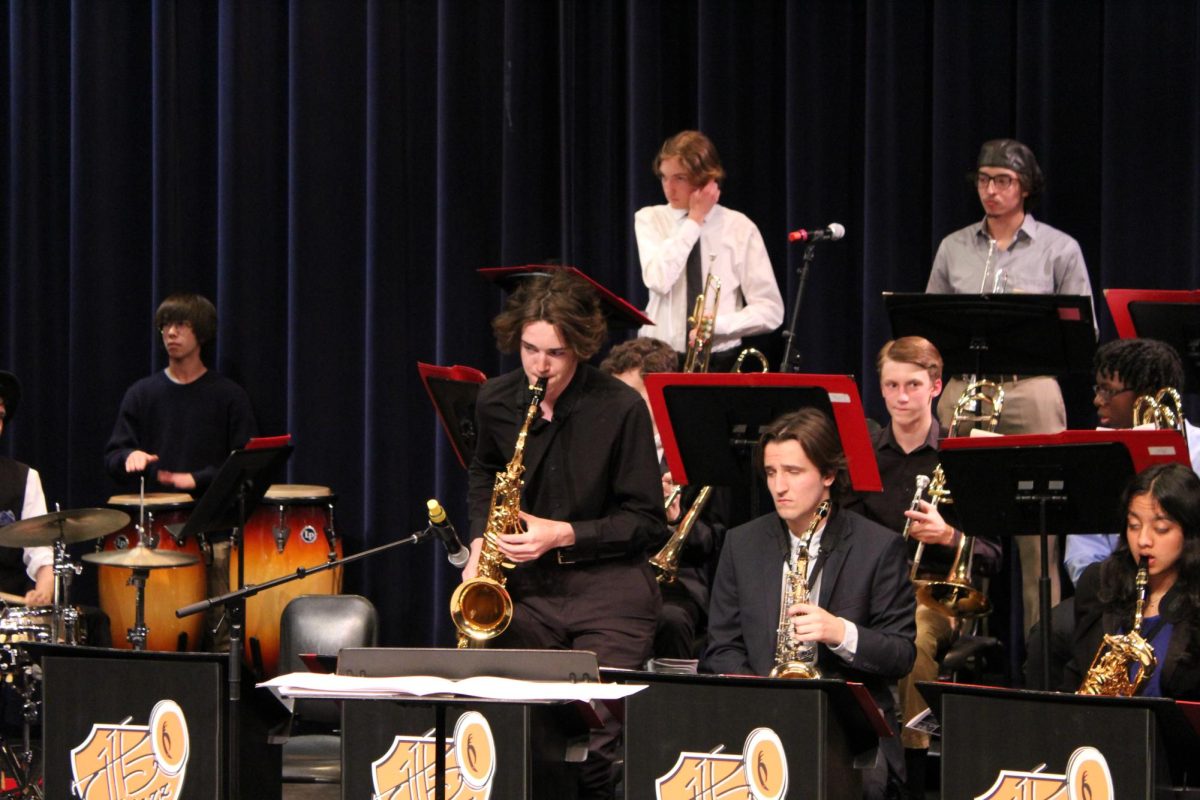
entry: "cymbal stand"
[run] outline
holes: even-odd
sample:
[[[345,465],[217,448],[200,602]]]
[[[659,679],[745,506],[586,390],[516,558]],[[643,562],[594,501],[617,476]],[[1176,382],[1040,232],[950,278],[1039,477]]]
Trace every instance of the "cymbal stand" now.
[[[149,569],[141,568],[134,568],[127,584],[135,587],[135,617],[134,626],[127,631],[127,639],[131,645],[133,650],[145,650],[149,630],[145,624],[144,610],[145,606],[145,586],[149,573]]]
[[[51,622],[52,641],[74,643],[78,642],[78,630],[79,620],[77,610],[69,604],[69,589],[74,577],[82,573],[82,566],[71,562],[62,534],[54,541],[54,583],[53,612]]]

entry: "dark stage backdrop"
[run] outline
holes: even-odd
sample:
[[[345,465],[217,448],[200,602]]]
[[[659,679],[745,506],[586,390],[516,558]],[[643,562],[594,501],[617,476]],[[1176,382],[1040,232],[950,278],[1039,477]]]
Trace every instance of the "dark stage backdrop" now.
[[[1016,136],[1033,146],[1049,178],[1039,217],[1079,238],[1095,287],[1193,288],[1200,273],[1200,7],[1192,2],[989,1],[627,2],[294,0],[290,2],[122,2],[5,0],[0,25],[0,204],[0,366],[21,374],[26,401],[2,447],[41,469],[49,498],[66,508],[100,505],[112,490],[100,464],[123,389],[165,362],[151,323],[155,304],[171,290],[196,290],[214,298],[221,316],[214,366],[248,388],[263,432],[295,435],[289,482],[327,484],[339,494],[337,526],[351,552],[390,541],[423,525],[424,499],[438,495],[464,526],[464,481],[417,378],[416,361],[472,365],[494,375],[508,364],[494,350],[488,324],[502,297],[474,275],[475,268],[559,259],[644,304],[631,222],[636,208],[662,200],[649,163],[663,138],[696,126],[715,139],[730,175],[721,200],[757,221],[788,299],[801,253],[785,244],[788,229],[841,221],[847,240],[821,249],[807,286],[800,341],[806,371],[857,373],[871,414],[882,415],[871,363],[889,332],[879,292],[922,290],[938,240],[981,215],[964,175],[987,137]],[[381,609],[384,644],[449,643],[446,601],[456,577],[435,544],[381,555],[348,576],[348,588],[368,595]],[[1086,377],[1069,384],[1073,423],[1092,426]],[[1112,338],[1111,320],[1100,303],[1102,339]]]

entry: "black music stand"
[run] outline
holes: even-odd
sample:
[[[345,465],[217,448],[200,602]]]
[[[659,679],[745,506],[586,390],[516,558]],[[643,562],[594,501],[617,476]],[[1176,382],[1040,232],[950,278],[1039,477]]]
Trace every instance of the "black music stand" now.
[[[1143,784],[1157,780],[1163,772],[1176,786],[1195,785],[1195,756],[1200,750],[1200,704],[1159,697],[1112,697],[922,681],[916,685],[939,719],[960,720],[976,729],[948,730],[943,742],[965,750],[986,740],[982,736],[1004,730],[1026,730],[1025,736],[1006,737],[1006,741],[984,749],[977,758],[944,758],[944,766],[959,772],[983,770],[978,788],[994,778],[996,765],[986,763],[1000,759],[999,767],[1027,768],[1029,755],[1045,759],[1051,743],[1061,749],[1072,749],[1082,744],[1101,746],[1097,739],[1106,739],[1110,756],[1125,754],[1137,744],[1132,741],[1128,730],[1114,724],[1113,714],[1122,714],[1122,720],[1139,711],[1147,713],[1161,737],[1162,753],[1167,763],[1165,770],[1146,770],[1132,780]],[[1062,726],[1060,714],[1079,718],[1077,724]],[[1086,731],[1078,741],[1063,727]],[[1015,763],[1002,760],[1012,757],[1015,750]],[[947,699],[954,705],[943,705]]]
[[[337,674],[364,677],[388,677],[424,675],[456,680],[482,675],[530,681],[597,682],[600,673],[595,654],[589,651],[568,651],[436,648],[344,648],[338,655]],[[401,700],[415,706],[432,706],[435,717],[435,798],[445,798],[446,754],[446,716],[448,705],[476,705],[483,701],[478,698],[460,696],[432,695],[408,698],[388,697],[392,701]],[[566,735],[568,748],[585,753],[589,728],[583,715],[565,709],[551,715],[553,721]],[[520,705],[563,706],[560,702],[540,701],[490,701]],[[364,725],[344,724],[345,735],[369,735]],[[343,705],[343,715],[348,717],[353,710]],[[353,751],[363,750],[351,741],[349,749]]]
[[[475,404],[481,386],[486,380],[486,374],[476,369],[459,365],[445,367],[418,362],[417,367],[423,383],[456,456],[464,469],[468,468],[473,457],[477,436],[475,425]]]
[[[653,373],[644,379],[672,478],[681,485],[745,485],[749,491],[751,519],[759,516],[753,454],[762,430],[782,414],[806,407],[816,407],[834,419],[848,460],[851,480],[857,491],[882,491],[882,486],[856,383],[848,376],[771,373]]]
[[[1155,463],[1177,461],[1188,465],[1186,445],[1176,430],[1154,431],[1127,430],[1121,431],[1069,431],[1057,434],[992,437],[954,437],[943,440],[940,447],[941,463],[964,529],[976,534],[1000,538],[1026,534],[1039,534],[1042,545],[1039,584],[1039,601],[1043,652],[1049,655],[1051,632],[1049,561],[1047,547],[1049,529],[1066,534],[1119,531],[1125,511],[1117,506],[1126,485],[1137,472]],[[1049,686],[1049,658],[1042,660],[1043,686]]]
[[[187,537],[211,531],[233,529],[233,545],[244,555],[241,539],[244,525],[252,509],[256,508],[271,484],[276,481],[293,448],[290,444],[262,447],[258,441],[252,439],[244,449],[233,451],[222,466],[209,488],[199,501],[183,529],[182,536]],[[238,598],[225,605],[230,627],[229,665],[227,678],[229,688],[228,775],[229,797],[237,797],[239,784],[241,676],[242,635],[245,605],[244,598]],[[238,588],[243,587],[245,558],[238,557]],[[281,437],[267,443],[274,444],[287,439]]]
[[[932,341],[941,353],[947,374],[1063,374],[1071,372],[1090,372],[1096,339],[1091,300],[1088,296],[1016,294],[985,295],[902,293],[883,292],[883,297],[891,322],[894,337],[920,336]]]
[[[1200,390],[1200,290],[1183,291],[1107,289],[1104,294],[1120,338],[1147,338],[1159,340],[1171,345],[1181,357],[1185,370],[1185,387],[1174,387],[1182,393],[1185,389],[1194,393]]]

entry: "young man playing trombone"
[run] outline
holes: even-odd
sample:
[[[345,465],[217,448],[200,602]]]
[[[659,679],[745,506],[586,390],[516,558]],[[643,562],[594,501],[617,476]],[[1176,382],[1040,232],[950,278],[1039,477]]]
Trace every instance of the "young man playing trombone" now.
[[[849,506],[874,521],[905,535],[910,560],[922,555],[910,574],[921,580],[945,580],[950,573],[962,534],[944,519],[928,496],[917,490],[918,475],[930,479],[939,462],[938,443],[947,433],[933,414],[933,406],[942,389],[942,359],[934,344],[921,337],[909,336],[887,342],[878,353],[876,365],[890,421],[873,435],[873,445],[883,485],[883,493],[863,493]],[[928,708],[915,682],[937,680],[939,669],[937,654],[950,644],[955,634],[955,620],[932,607],[918,603],[916,610],[916,658],[912,670],[898,684],[902,724]],[[929,734],[904,728],[901,734],[906,756],[908,788],[913,796],[923,796],[925,759],[929,746]],[[976,572],[990,573],[999,566],[1000,548],[998,541],[976,538],[972,562]]]

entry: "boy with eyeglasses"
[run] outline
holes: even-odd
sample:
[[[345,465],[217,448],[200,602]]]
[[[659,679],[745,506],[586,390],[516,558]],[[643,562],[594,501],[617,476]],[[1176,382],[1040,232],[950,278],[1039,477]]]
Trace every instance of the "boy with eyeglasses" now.
[[[983,219],[950,234],[942,241],[935,256],[926,292],[944,294],[985,294],[1008,293],[1092,295],[1089,277],[1080,247],[1071,236],[1037,220],[1029,213],[1044,185],[1044,176],[1030,148],[1014,139],[994,139],[982,144],[976,169],[967,174],[968,182],[975,188],[984,211]],[[1004,406],[996,430],[1002,434],[1056,433],[1066,429],[1066,413],[1061,391],[1054,376],[979,376],[1000,384],[1004,391]],[[1039,537],[1016,536],[1022,569],[1024,624],[1027,631],[1038,616]],[[972,376],[957,376],[947,379],[937,413],[942,424],[949,429],[954,406]],[[1056,569],[1050,570],[1052,603],[1057,603],[1060,594]],[[1051,563],[1057,563],[1057,553],[1051,553]]]

